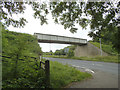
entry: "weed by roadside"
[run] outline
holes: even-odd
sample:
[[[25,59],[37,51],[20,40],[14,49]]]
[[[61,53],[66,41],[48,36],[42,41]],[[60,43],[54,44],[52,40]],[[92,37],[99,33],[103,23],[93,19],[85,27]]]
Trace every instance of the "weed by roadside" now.
[[[58,62],[54,61],[50,61],[50,67],[51,65],[50,70],[50,75],[51,83],[50,81],[52,88],[60,88],[65,86],[73,82],[84,80],[84,79],[89,78],[93,75],[90,74],[85,72],[81,72],[78,70],[74,68],[67,65],[64,65]]]

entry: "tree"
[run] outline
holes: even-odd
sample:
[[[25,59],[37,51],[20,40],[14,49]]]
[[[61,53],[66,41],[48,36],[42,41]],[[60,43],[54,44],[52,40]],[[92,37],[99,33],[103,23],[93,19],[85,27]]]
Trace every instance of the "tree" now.
[[[65,54],[64,49],[59,49],[61,50],[56,50],[54,54],[55,55],[66,55],[66,52]]]
[[[51,56],[53,53],[51,49],[49,53]]]
[[[24,26],[27,22],[28,21],[24,18],[23,17],[18,20],[15,20],[12,16],[15,14],[23,14],[26,8],[25,4],[26,6],[26,4],[31,5],[31,6],[35,12],[34,13],[34,17],[38,19],[40,19],[41,23],[42,26],[44,23],[48,23],[46,21],[46,14],[48,14],[47,8],[46,10],[45,7],[46,9],[46,5],[45,3],[41,4],[36,2],[10,2],[0,1],[0,20],[2,20],[3,24],[6,26],[13,25],[11,26],[18,27],[24,27]],[[44,15],[40,14],[44,12]]]
[[[34,16],[36,19],[40,19],[42,26],[45,22],[47,25],[47,19],[46,17],[49,12],[53,13],[52,14],[52,16],[56,24],[57,23],[63,25],[65,29],[68,29],[73,33],[77,32],[77,27],[76,29],[75,25],[78,24],[84,29],[89,25],[90,25],[91,31],[88,35],[94,39],[92,40],[98,41],[98,38],[102,38],[103,41],[106,41],[106,38],[108,41],[112,41],[110,40],[116,35],[113,33],[111,34],[112,36],[111,38],[110,34],[109,33],[114,32],[118,33],[117,32],[117,30],[115,29],[119,22],[116,16],[117,15],[118,15],[120,8],[120,1],[115,3],[111,2],[89,2],[89,0],[88,1],[87,3],[83,2],[60,2],[62,1],[56,2],[50,2],[49,4],[45,3],[31,2],[24,2],[26,3],[20,2],[16,2],[14,3],[10,2],[6,2],[2,1],[0,4],[3,7],[0,7],[1,12],[0,17],[4,23],[4,25],[8,25],[6,26],[12,25],[16,27],[23,27],[27,21],[26,19],[22,18],[19,20],[15,20],[12,18],[12,14],[24,13],[25,8],[25,4],[31,5],[34,11]],[[49,7],[49,8],[46,7],[50,6]],[[110,37],[108,37],[109,35]],[[6,11],[8,12],[5,12]]]
[[[74,55],[74,51],[73,50],[69,50],[68,55],[66,56],[71,57],[75,56]]]

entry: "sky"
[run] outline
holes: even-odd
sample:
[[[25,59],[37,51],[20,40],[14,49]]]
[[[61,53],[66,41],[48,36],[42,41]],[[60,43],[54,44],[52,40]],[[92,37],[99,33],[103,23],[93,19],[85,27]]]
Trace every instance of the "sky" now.
[[[15,19],[19,19],[17,18],[23,17],[27,19],[28,23],[25,23],[27,24],[23,27],[25,28],[16,28],[12,26],[10,26],[9,25],[8,30],[13,31],[24,33],[26,33],[34,35],[34,33],[40,33],[47,34],[58,35],[65,36],[74,37],[86,39],[88,40],[86,41],[91,40],[93,39],[88,36],[87,35],[90,30],[90,29],[88,26],[86,30],[82,30],[82,28],[78,25],[76,25],[78,29],[76,34],[75,32],[74,34],[69,31],[69,29],[67,29],[65,30],[63,26],[59,24],[55,24],[52,18],[51,14],[50,14],[47,16],[48,20],[48,24],[45,24],[41,26],[40,23],[40,21],[39,20],[34,18],[33,15],[34,11],[32,10],[31,6],[26,5],[26,9],[24,14],[19,14],[15,15],[17,14],[13,15],[14,20]],[[43,52],[49,52],[51,49],[54,53],[56,51],[54,50],[61,49],[62,49],[67,46],[70,46],[70,44],[61,44],[45,43],[39,43],[40,46]]]

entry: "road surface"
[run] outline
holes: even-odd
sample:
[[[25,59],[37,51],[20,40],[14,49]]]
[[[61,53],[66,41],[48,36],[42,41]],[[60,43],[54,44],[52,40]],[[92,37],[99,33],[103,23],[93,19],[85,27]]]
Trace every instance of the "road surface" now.
[[[69,64],[69,65],[74,67],[80,70],[80,71],[87,72],[91,73],[93,76],[93,78],[88,80],[86,80],[79,82],[72,83],[69,85],[65,87],[67,88],[116,88],[120,87],[118,85],[118,77],[120,76],[120,72],[118,75],[118,71],[120,71],[117,69],[120,69],[120,64],[114,63],[99,62],[93,61],[86,61],[80,60],[68,59],[52,58],[44,57],[47,59],[51,61],[57,61],[64,64]]]

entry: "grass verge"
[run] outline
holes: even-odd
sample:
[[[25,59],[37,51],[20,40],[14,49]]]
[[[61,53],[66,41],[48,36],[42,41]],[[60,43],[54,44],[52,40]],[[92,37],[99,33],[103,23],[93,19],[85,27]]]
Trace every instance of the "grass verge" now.
[[[101,44],[102,48],[103,51],[111,55],[117,55],[119,53],[112,47],[112,43],[111,45]],[[90,40],[90,43],[94,45],[99,48],[100,48],[100,43],[96,42],[91,42]]]
[[[80,72],[80,71],[74,68],[69,66],[70,65],[64,65],[58,62],[54,61],[55,62],[51,61],[50,62],[50,78],[51,82],[50,80],[52,88],[59,88],[64,87],[69,84],[73,82],[80,81],[91,77],[92,75],[88,73],[84,72]]]
[[[120,59],[118,59],[118,56],[101,56],[87,57],[72,57],[62,56],[58,56],[46,55],[46,56],[43,57],[47,57],[58,58],[71,59],[84,60],[89,61],[93,61],[106,62],[116,63],[120,63]]]

